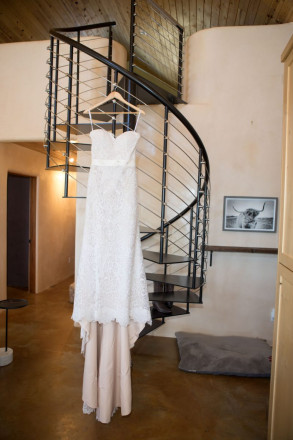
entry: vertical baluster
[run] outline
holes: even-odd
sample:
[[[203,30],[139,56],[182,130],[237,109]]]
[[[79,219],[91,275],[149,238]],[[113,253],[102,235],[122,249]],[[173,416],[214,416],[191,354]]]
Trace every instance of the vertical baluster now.
[[[192,250],[193,232],[193,208],[191,208],[190,211],[190,217],[189,234],[189,253],[188,253],[190,260],[192,257]],[[191,269],[192,263],[193,262],[189,261],[188,268],[188,276],[191,276]]]
[[[67,112],[67,120],[66,125],[67,123],[66,142],[66,152],[65,173],[64,197],[68,197],[68,182],[69,164],[70,144],[71,122],[72,99],[72,84],[73,62],[73,46],[70,46],[69,64],[68,77],[68,89]]]
[[[77,49],[76,58],[76,87],[75,110],[75,124],[78,124],[79,114],[78,115],[79,109],[79,86],[80,62],[80,53],[79,49]],[[80,43],[80,31],[77,31],[77,42]]]
[[[165,253],[167,256],[168,252],[169,230],[169,224],[165,229]],[[166,276],[167,272],[167,264],[164,264],[164,273]]]
[[[108,58],[111,62],[112,58],[112,49],[113,37],[112,26],[109,26],[109,32],[108,51]],[[108,65],[107,70],[107,79],[106,94],[108,95],[111,91],[111,69]],[[117,80],[116,81],[114,80],[115,84]]]
[[[53,59],[54,43],[54,39],[52,36],[50,39],[50,47],[49,76],[48,97],[48,104],[47,125],[47,131],[46,136],[47,134],[46,146],[47,150],[46,163],[46,168],[50,168],[50,151],[51,131],[51,127],[52,105],[52,97],[53,75]]]
[[[202,176],[202,179],[204,187],[204,192],[203,213],[203,217],[202,221],[203,225],[202,246],[201,253],[202,251],[201,258],[201,283],[202,285],[205,281],[204,276],[205,267],[206,267],[205,261],[206,255],[205,247],[207,239],[207,225],[208,221],[207,214],[207,205],[208,191],[207,182],[205,176]],[[203,287],[201,285],[200,292],[200,302],[202,302],[202,291]]]
[[[116,133],[116,117],[115,113],[113,118],[112,116],[112,132],[114,136]],[[116,90],[117,89],[118,73],[115,69],[114,74],[114,90]],[[117,108],[116,100],[113,100],[113,112],[116,112]]]
[[[193,208],[191,208],[190,211],[190,216],[189,235],[189,253],[188,253],[190,260],[192,257],[192,251],[193,233]],[[188,288],[187,291],[187,303],[186,310],[188,314],[189,312],[189,304],[190,288]],[[191,275],[192,263],[191,259],[188,264],[188,277],[192,276]]]
[[[164,244],[164,230],[166,210],[166,185],[167,163],[167,157],[168,135],[168,118],[169,110],[165,105],[164,124],[164,130],[163,153],[163,158],[162,181],[162,186],[161,209],[161,223],[160,246],[160,264],[163,260]]]
[[[55,70],[55,77],[54,81],[55,85],[54,90],[54,109],[53,128],[53,141],[56,141],[56,134],[57,114],[57,110],[58,92],[58,84],[59,64],[59,41],[58,39],[56,43]]]
[[[135,0],[131,0],[131,14],[130,33],[129,66],[129,72],[133,72],[134,49],[135,45],[134,38],[135,40],[135,26],[136,26],[135,22],[136,12],[135,13],[136,2]],[[127,80],[127,101],[135,105],[136,103],[135,97],[136,91],[136,86],[131,80]],[[127,131],[135,128],[136,119],[135,115],[128,113],[124,119],[124,123],[127,127]],[[131,108],[128,108],[129,113]]]
[[[132,72],[133,72],[134,50],[135,44],[135,29],[136,25],[135,22],[136,12],[135,8],[136,6],[136,2],[135,0],[131,0],[131,10],[130,33],[130,38],[129,57],[129,71]]]
[[[198,181],[197,192],[196,217],[195,228],[194,250],[193,274],[193,286],[191,287],[195,288],[195,282],[199,267],[199,255],[198,255],[200,252],[199,247],[200,239],[199,241],[200,236],[199,232],[200,216],[200,201],[202,193],[201,192],[201,180],[202,158],[202,152],[203,151],[199,150],[199,159],[198,164],[199,162],[198,171],[198,176],[197,183]]]

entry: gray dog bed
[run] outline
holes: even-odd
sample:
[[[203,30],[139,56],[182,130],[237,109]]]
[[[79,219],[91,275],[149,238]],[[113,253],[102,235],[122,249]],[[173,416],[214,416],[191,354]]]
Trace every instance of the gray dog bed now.
[[[183,332],[177,332],[176,335],[181,360],[179,364],[179,369],[189,372],[205,374],[224,375],[231,375],[253,377],[270,377],[271,363],[271,348],[265,340],[245,337],[231,336],[212,336],[208,335]]]

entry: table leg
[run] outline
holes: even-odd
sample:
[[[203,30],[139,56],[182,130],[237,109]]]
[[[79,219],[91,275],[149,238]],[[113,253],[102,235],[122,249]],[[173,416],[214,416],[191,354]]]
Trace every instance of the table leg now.
[[[6,309],[6,328],[5,343],[5,350],[7,353],[8,343],[8,309]]]

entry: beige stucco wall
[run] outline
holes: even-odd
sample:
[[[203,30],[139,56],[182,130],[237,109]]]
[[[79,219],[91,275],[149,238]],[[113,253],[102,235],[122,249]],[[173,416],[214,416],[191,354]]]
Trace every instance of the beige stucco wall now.
[[[3,300],[6,296],[6,245],[7,215],[6,211],[7,203],[7,172],[37,177],[36,248],[36,291],[39,292],[65,279],[74,273],[74,241],[75,219],[75,200],[67,200],[62,198],[63,192],[63,176],[61,172],[53,172],[45,171],[45,155],[28,149],[12,143],[0,143],[0,240],[1,244],[0,251],[0,296]]]
[[[272,26],[215,28],[199,32],[190,37],[186,45],[185,82],[185,99],[189,104],[179,106],[180,110],[194,126],[204,142],[210,159],[212,188],[211,196],[209,245],[265,247],[277,247],[278,233],[222,232],[223,196],[245,196],[280,197],[283,69],[280,59],[282,51],[293,31],[293,24]],[[168,318],[166,324],[150,334],[161,336],[173,337],[176,331],[186,331],[220,335],[239,335],[272,339],[273,325],[271,321],[271,312],[274,307],[277,255],[229,253],[216,253],[213,257],[213,265],[207,270],[207,283],[204,289],[203,305],[192,305],[190,315]],[[78,260],[83,224],[85,201],[77,201],[77,241],[76,256]],[[156,126],[157,120],[150,108],[145,117],[150,124]],[[149,262],[144,262],[148,272],[157,269]],[[140,122],[138,130],[144,135],[144,123]],[[146,223],[152,225],[153,218],[144,218]],[[142,138],[138,147],[144,149]],[[143,159],[138,155],[138,162]],[[149,148],[146,143],[145,152]]]
[[[45,104],[47,96],[46,90],[48,83],[46,76],[49,70],[49,66],[47,62],[49,55],[47,48],[51,42],[47,41],[42,41],[15,43],[0,44],[0,94],[1,98],[0,117],[0,141],[7,142],[43,141],[44,137],[45,121]],[[126,49],[116,42],[113,42],[113,60],[125,67],[127,60]],[[105,55],[107,54],[107,39],[101,39],[94,42],[94,47],[101,47],[100,52]],[[89,67],[93,69],[98,68],[100,64],[94,61]],[[60,53],[68,51],[66,46],[61,45]],[[60,90],[58,98],[61,102],[64,96]],[[60,80],[62,86],[67,88],[67,82]],[[88,95],[86,99],[91,99]],[[90,45],[90,41],[86,44]]]
[[[280,56],[293,31],[293,24],[273,26],[215,28],[199,32],[190,37],[186,45],[185,98],[189,104],[180,106],[180,110],[191,121],[203,140],[210,158],[212,190],[211,197],[209,244],[214,245],[264,247],[278,247],[278,233],[227,232],[222,230],[223,196],[253,196],[280,197],[283,72]],[[193,306],[189,317],[168,318],[167,323],[156,331],[156,335],[173,336],[177,330],[226,335],[242,335],[272,339],[273,325],[270,318],[274,304],[276,277],[277,255],[227,253],[213,253],[213,266],[208,268],[206,285],[204,289],[203,305]]]
[[[36,290],[39,292],[66,278],[74,273],[75,235],[75,200],[63,199],[64,175],[60,172],[45,171],[45,155],[39,153],[16,144],[20,142],[43,142],[45,125],[45,104],[47,96],[46,89],[48,82],[46,75],[49,69],[47,62],[49,41],[38,41],[36,42],[10,43],[0,45],[0,94],[1,98],[0,115],[0,236],[1,243],[0,252],[0,299],[6,298],[6,217],[7,195],[7,173],[12,172],[37,177],[37,247]],[[116,42],[113,42],[113,60],[125,67],[127,61],[126,49]],[[86,43],[100,49],[100,53],[107,54],[107,39],[101,39],[97,41]],[[99,68],[100,64],[95,61],[89,66],[94,69]],[[62,45],[59,51],[64,54],[68,50]],[[62,91],[58,97],[62,100]],[[74,179],[70,179],[74,186]],[[91,100],[91,95],[86,97]],[[103,75],[102,69],[99,74]]]

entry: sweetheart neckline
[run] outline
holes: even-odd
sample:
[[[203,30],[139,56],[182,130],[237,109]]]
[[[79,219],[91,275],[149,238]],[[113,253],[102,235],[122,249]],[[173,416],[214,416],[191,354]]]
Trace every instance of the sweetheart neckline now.
[[[97,128],[99,129],[94,129],[90,131],[90,134],[94,132],[101,131],[111,135],[112,139],[116,140],[120,138],[122,135],[126,134],[133,133],[139,136],[141,135],[137,132],[132,130],[133,131],[127,131],[120,134],[119,134],[116,138],[114,134],[102,128]]]

